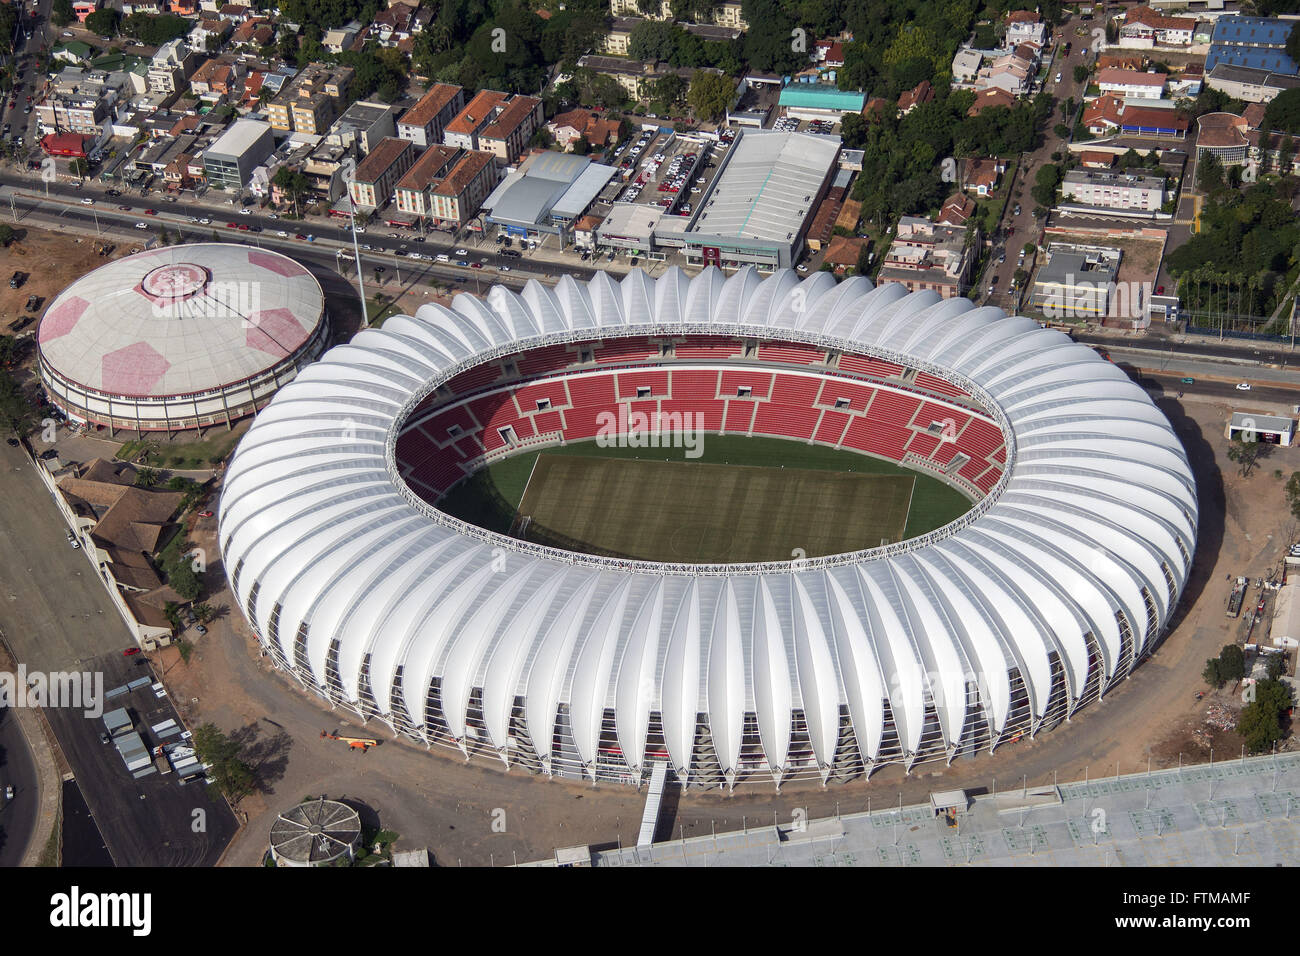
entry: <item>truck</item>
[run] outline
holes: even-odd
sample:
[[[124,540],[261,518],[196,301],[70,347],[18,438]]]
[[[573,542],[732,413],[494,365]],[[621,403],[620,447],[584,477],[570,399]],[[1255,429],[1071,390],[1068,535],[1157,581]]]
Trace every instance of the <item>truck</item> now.
[[[1235,582],[1228,602],[1227,611],[1227,616],[1231,618],[1237,618],[1240,614],[1248,582],[1245,577],[1238,577]]]

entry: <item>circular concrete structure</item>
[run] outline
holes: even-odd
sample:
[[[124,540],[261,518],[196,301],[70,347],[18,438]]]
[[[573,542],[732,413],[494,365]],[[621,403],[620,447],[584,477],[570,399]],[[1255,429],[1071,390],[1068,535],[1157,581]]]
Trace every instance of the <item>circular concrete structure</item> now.
[[[321,286],[304,266],[279,253],[241,245],[206,243],[157,248],[112,262],[75,281],[48,305],[37,334],[42,382],[50,399],[72,419],[136,431],[176,431],[229,423],[262,408],[278,389],[319,356],[327,344],[329,326]]]
[[[326,866],[344,857],[352,859],[360,839],[361,827],[358,812],[345,804],[322,797],[307,800],[280,814],[271,829],[270,844],[272,856],[278,865],[289,867]]]
[[[1181,443],[1143,390],[1085,345],[1000,310],[856,278],[705,271],[693,279],[673,268],[655,281],[642,274],[492,291],[392,319],[328,353],[261,412],[228,467],[220,506],[219,541],[233,596],[273,661],[325,700],[417,740],[555,775],[636,782],[662,761],[687,785],[730,786],[747,779],[851,779],[884,764],[953,759],[1046,731],[1109,691],[1158,645],[1189,575],[1197,526],[1196,486]],[[793,561],[744,564],[668,564],[568,552],[486,531],[438,510],[438,498],[467,475],[501,457],[591,436],[596,426],[650,403],[663,412],[698,411],[708,432],[781,436],[892,460],[960,487],[973,504],[965,515],[931,532],[886,546]]]

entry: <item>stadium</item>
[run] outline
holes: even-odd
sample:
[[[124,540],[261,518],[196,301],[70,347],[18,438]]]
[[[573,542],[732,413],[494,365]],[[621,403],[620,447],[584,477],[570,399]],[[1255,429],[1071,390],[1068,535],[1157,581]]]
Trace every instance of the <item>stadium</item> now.
[[[327,344],[329,328],[321,286],[305,267],[279,253],[241,245],[203,243],[156,248],[114,261],[76,280],[53,300],[42,317],[37,336],[42,384],[51,401],[72,420],[134,431],[177,431],[229,424],[258,410],[305,365],[317,359]]]
[[[1046,731],[1106,694],[1158,645],[1188,576],[1198,520],[1195,483],[1179,440],[1143,390],[1089,349],[1024,317],[861,278],[705,270],[693,279],[672,268],[655,280],[642,273],[492,291],[367,329],[302,372],[257,418],[230,463],[220,504],[219,542],[234,597],[273,661],[324,700],[417,741],[555,776],[638,783],[663,761],[684,785],[731,787],[747,781],[850,780],[887,764],[956,759]]]

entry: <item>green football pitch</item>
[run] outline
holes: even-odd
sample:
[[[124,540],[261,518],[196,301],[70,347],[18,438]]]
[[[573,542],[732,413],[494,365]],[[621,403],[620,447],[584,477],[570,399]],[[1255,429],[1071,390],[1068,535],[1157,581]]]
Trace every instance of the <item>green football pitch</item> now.
[[[504,459],[477,473],[437,503],[444,512],[494,531],[520,533],[528,540],[591,553],[670,562],[780,561],[868,548],[922,534],[958,517],[971,507],[966,496],[935,478],[860,454],[778,439],[708,435],[699,459],[685,460],[681,449],[605,448],[591,440]]]

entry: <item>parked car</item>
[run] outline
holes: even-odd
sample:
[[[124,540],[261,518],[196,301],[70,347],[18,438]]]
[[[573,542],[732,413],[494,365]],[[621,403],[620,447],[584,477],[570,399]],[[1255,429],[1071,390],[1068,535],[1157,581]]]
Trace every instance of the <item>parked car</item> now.
[[[17,289],[23,284],[24,278],[24,274],[19,271],[15,271],[10,279],[9,284],[10,288]]]
[[[1240,391],[1250,391],[1252,386],[1248,383],[1243,382],[1236,385],[1236,389]]]
[[[35,312],[39,308],[41,301],[41,297],[34,294],[29,296],[25,307],[28,312]]]
[[[209,518],[213,517],[213,511],[209,510],[206,510],[198,512],[198,517],[203,518]]]
[[[140,230],[148,230],[148,224],[142,221],[134,223],[134,228]]]

